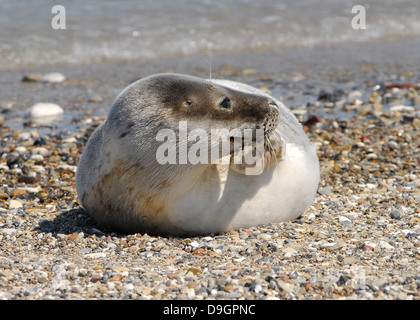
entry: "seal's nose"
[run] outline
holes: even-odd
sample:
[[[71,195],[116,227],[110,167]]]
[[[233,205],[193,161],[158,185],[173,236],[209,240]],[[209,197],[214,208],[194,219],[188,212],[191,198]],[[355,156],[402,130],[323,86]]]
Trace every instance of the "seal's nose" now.
[[[271,100],[269,103],[270,106],[277,107],[278,109],[278,106],[274,100]]]

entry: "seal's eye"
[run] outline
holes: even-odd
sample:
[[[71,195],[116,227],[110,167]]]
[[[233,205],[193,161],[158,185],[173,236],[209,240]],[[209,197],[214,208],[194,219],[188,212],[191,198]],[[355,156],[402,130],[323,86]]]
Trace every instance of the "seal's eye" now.
[[[227,109],[231,109],[231,103],[229,98],[225,98],[220,104],[221,107]]]
[[[188,100],[184,103],[188,106],[190,106],[194,103],[193,102],[192,100]]]

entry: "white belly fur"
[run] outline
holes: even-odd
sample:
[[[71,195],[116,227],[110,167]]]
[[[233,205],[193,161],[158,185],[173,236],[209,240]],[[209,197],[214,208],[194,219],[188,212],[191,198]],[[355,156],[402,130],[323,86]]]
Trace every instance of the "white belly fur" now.
[[[242,227],[248,227],[266,223],[283,221],[295,219],[303,213],[312,202],[318,186],[319,178],[319,165],[314,151],[309,153],[301,147],[289,143],[286,147],[286,155],[284,160],[257,176],[246,176],[224,168],[219,169],[220,186],[216,186],[208,193],[204,195],[194,189],[176,204],[171,215],[171,222],[184,230],[214,233]]]

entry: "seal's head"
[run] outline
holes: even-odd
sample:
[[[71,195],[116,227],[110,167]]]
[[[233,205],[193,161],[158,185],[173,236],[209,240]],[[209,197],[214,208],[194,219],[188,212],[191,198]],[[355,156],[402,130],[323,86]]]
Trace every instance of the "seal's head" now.
[[[115,130],[123,130],[119,136],[124,137],[133,131],[137,136],[146,123],[149,128],[148,134],[153,133],[156,137],[161,129],[169,129],[176,132],[176,141],[170,141],[177,146],[187,144],[187,151],[196,141],[189,140],[183,141],[179,131],[186,125],[187,135],[192,132],[204,132],[208,139],[200,141],[207,144],[208,160],[201,155],[201,164],[215,162],[209,157],[216,157],[210,150],[219,147],[218,158],[226,157],[227,151],[221,147],[227,140],[230,145],[228,153],[237,157],[232,168],[239,172],[244,172],[245,167],[250,165],[244,163],[244,152],[254,152],[258,146],[262,147],[264,154],[260,158],[266,166],[282,155],[283,142],[280,134],[275,130],[278,126],[280,119],[279,107],[274,99],[267,96],[235,90],[208,80],[190,76],[175,74],[157,74],[141,80],[128,87],[119,97],[116,101],[109,117],[111,122],[118,123],[118,118],[134,119],[127,131],[119,125]],[[177,159],[183,156],[178,153],[182,151],[177,149]],[[159,145],[149,145],[153,149]],[[158,150],[149,150],[151,154]]]

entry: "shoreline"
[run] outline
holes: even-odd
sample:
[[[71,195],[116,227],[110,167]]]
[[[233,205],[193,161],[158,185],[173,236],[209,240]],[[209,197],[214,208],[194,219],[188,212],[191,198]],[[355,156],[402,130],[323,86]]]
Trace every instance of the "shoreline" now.
[[[270,49],[266,50],[214,54],[211,58],[211,77],[229,79],[244,82],[257,87],[267,87],[278,99],[286,98],[291,93],[300,96],[309,96],[316,100],[320,90],[350,90],[353,86],[368,91],[376,84],[384,82],[405,82],[420,83],[419,68],[417,62],[420,58],[420,37],[396,41],[364,42],[325,46],[279,50]],[[20,116],[37,102],[48,102],[57,103],[69,112],[83,112],[88,110],[105,116],[116,97],[125,87],[136,80],[154,73],[167,72],[183,73],[205,78],[210,76],[209,55],[196,55],[150,60],[125,60],[100,63],[73,65],[57,65],[15,69],[0,72],[0,110],[7,117]],[[28,74],[45,74],[51,72],[61,72],[67,79],[62,83],[22,82],[22,78]],[[92,103],[87,100],[96,95],[101,96],[103,101]]]
[[[16,71],[27,72],[29,71],[68,68],[72,69],[79,68],[87,68],[112,64],[124,63],[141,64],[158,64],[164,61],[164,64],[173,66],[175,61],[191,60],[193,64],[200,65],[197,59],[205,59],[202,67],[207,68],[209,64],[209,57],[212,56],[221,59],[227,59],[226,63],[234,64],[239,62],[239,68],[243,66],[243,62],[236,59],[240,56],[250,59],[254,62],[258,60],[258,54],[279,55],[289,61],[296,61],[298,57],[302,57],[305,64],[309,62],[307,56],[314,53],[320,55],[314,56],[314,61],[318,61],[321,56],[327,55],[327,59],[334,58],[342,61],[345,60],[354,62],[369,59],[374,63],[388,64],[396,61],[392,56],[396,57],[404,65],[411,64],[412,67],[416,65],[417,59],[420,55],[417,50],[420,45],[420,36],[408,36],[404,38],[396,37],[358,41],[352,41],[317,44],[311,46],[275,47],[247,48],[221,51],[220,49],[215,52],[200,52],[188,54],[169,55],[157,56],[153,58],[102,58],[97,61],[87,61],[76,63],[59,63],[36,65],[24,65],[4,68],[0,68],[0,72],[12,72]],[[331,51],[340,51],[336,56],[331,55]],[[357,57],[357,50],[365,57]],[[297,56],[287,58],[287,54]],[[261,65],[264,65],[269,68],[265,62]],[[356,55],[351,51],[356,51]],[[274,71],[271,67],[269,70]]]

